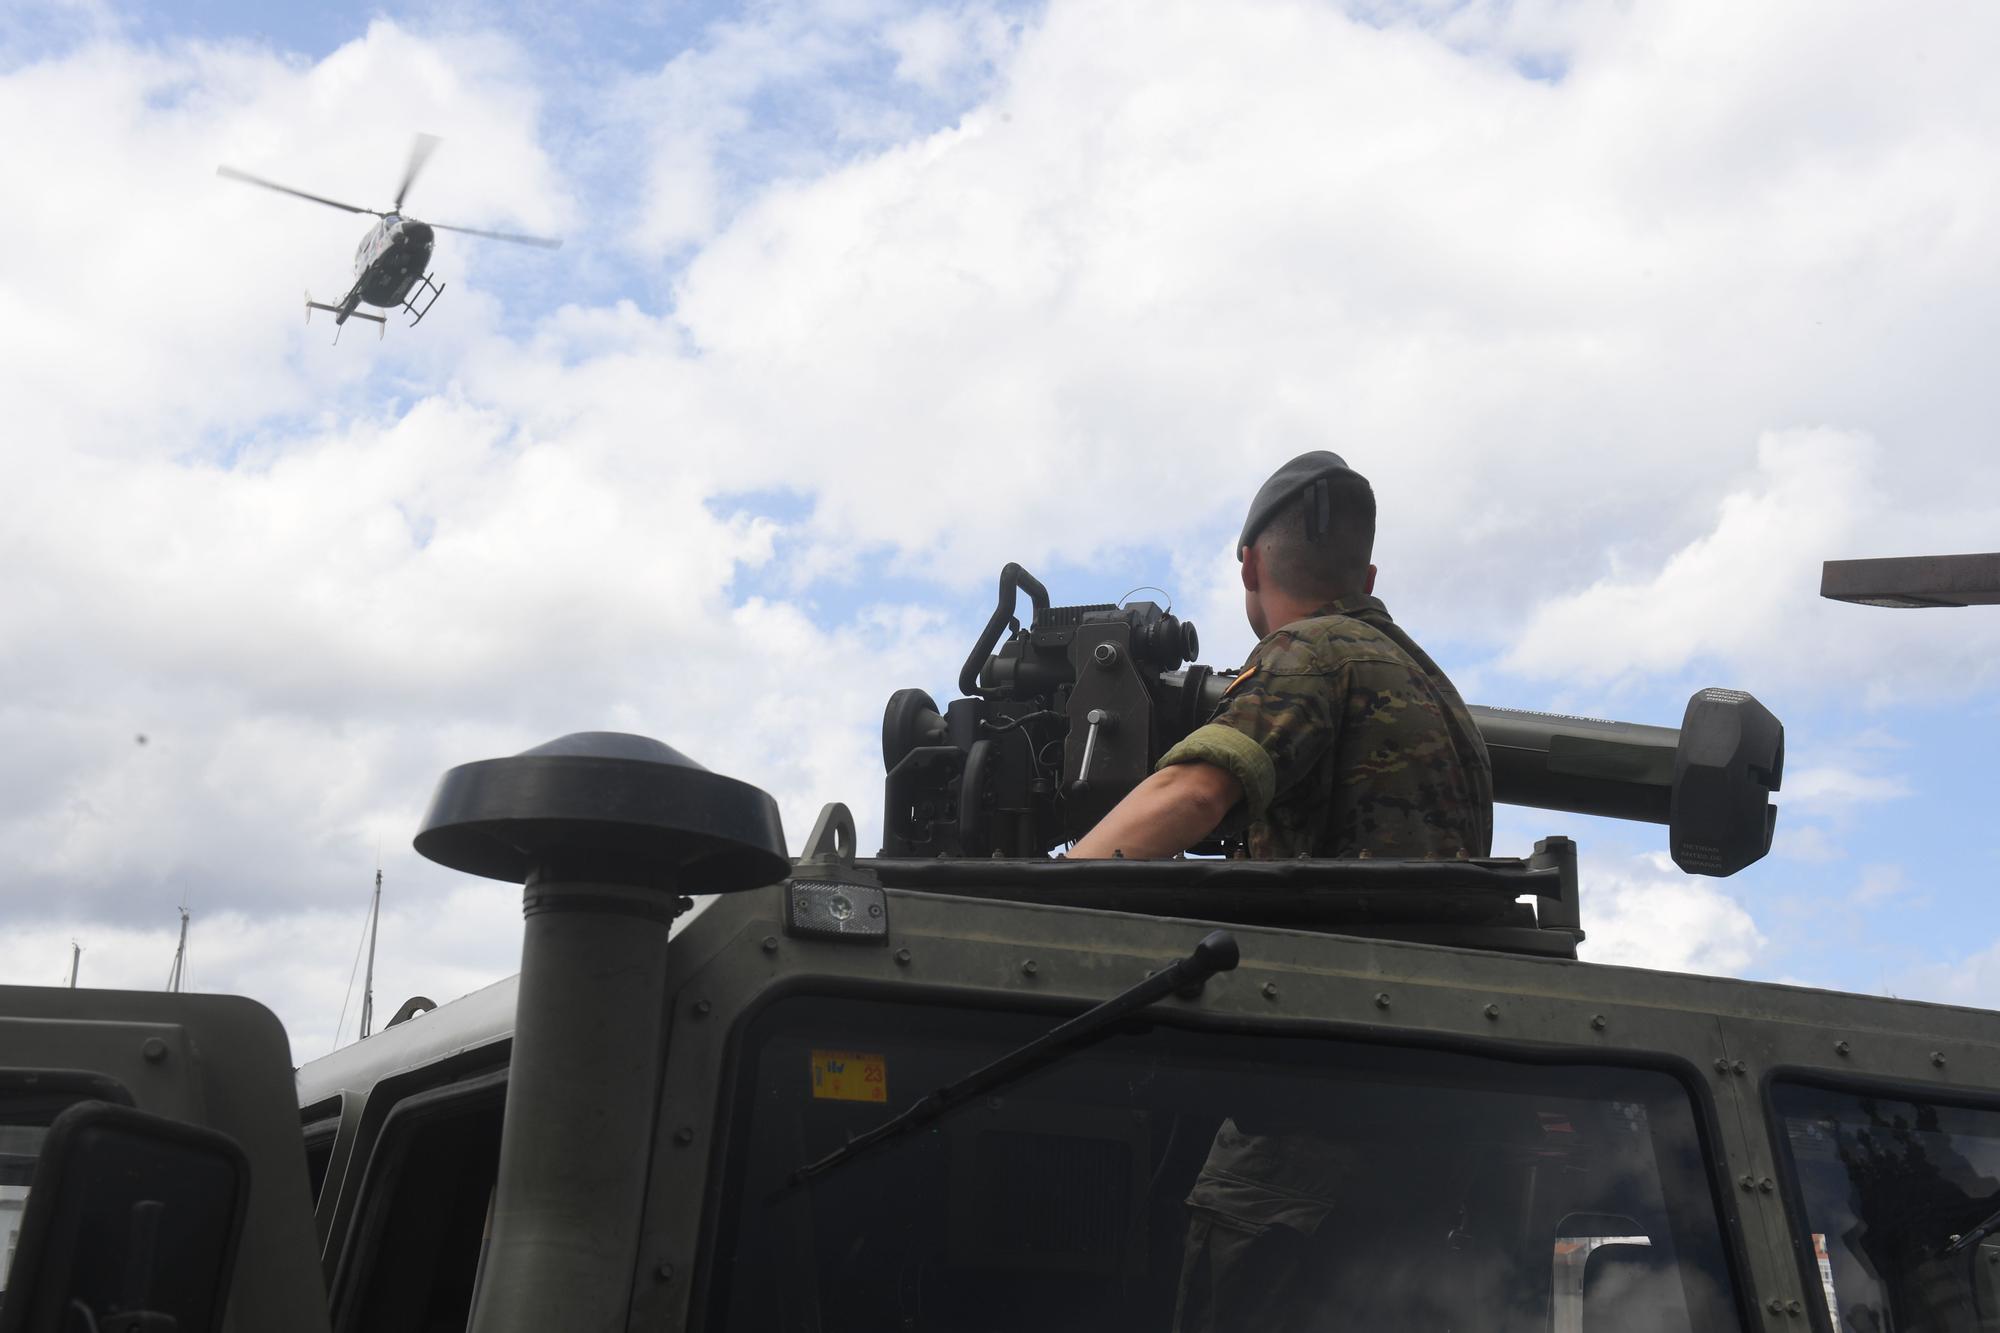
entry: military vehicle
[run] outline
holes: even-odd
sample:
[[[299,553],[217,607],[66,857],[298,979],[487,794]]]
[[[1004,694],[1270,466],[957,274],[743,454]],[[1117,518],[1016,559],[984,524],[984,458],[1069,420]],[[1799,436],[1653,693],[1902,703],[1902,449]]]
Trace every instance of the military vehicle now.
[[[903,692],[886,711],[885,856],[862,857],[847,809],[830,804],[793,860],[770,797],[645,738],[589,732],[445,773],[415,839],[420,853],[462,871],[523,884],[521,973],[292,1071],[276,1019],[241,997],[0,989],[0,1209],[27,1197],[0,1333],[16,1329],[549,1330],[1168,1329],[1200,1273],[1183,1264],[1191,1187],[1221,1132],[1256,1133],[1317,1170],[1328,1208],[1299,1242],[1319,1328],[1443,1330],[2000,1330],[2000,1015],[1969,1009],[1580,963],[1576,846],[1551,836],[1526,857],[1444,861],[1064,861],[1041,853],[1068,832],[1071,796],[1100,805],[1195,713],[1194,637],[1143,607],[1055,608],[1016,572],[1037,607],[1027,626],[999,616],[947,709]],[[1501,799],[1662,820],[1684,866],[1723,871],[1764,854],[1782,773],[1782,730],[1747,694],[1703,690],[1677,730],[1483,711]]]

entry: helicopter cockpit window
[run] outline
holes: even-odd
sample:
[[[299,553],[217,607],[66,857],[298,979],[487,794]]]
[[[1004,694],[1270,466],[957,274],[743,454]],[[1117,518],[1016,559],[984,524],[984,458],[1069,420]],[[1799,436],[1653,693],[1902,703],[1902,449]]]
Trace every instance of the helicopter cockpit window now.
[[[1995,1333],[2000,1330],[2000,1109],[1951,1106],[1915,1092],[1901,1096],[1778,1083],[1772,1093],[1804,1212],[1801,1250],[1813,1257],[1812,1284],[1824,1293],[1832,1328],[1842,1333]]]
[[[1602,1065],[1530,1065],[1484,1055],[1303,1037],[1232,1034],[1140,1021],[914,1133],[795,1187],[792,1173],[931,1092],[1047,1030],[1048,1015],[797,996],[763,1010],[743,1039],[719,1242],[706,1282],[705,1328],[1154,1330],[1250,1325],[1273,1330],[1325,1327],[1690,1333],[1740,1328],[1710,1176],[1688,1091],[1667,1073]]]

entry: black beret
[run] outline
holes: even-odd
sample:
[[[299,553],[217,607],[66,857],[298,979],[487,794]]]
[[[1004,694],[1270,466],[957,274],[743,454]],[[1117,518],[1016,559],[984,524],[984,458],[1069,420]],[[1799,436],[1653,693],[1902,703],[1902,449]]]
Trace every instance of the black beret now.
[[[1308,537],[1316,542],[1324,531],[1326,521],[1324,489],[1314,484],[1341,474],[1358,476],[1338,454],[1322,450],[1299,455],[1278,469],[1260,488],[1252,502],[1237,547],[1239,554],[1250,545],[1278,511],[1291,502],[1319,490],[1321,503],[1319,509],[1307,514]]]

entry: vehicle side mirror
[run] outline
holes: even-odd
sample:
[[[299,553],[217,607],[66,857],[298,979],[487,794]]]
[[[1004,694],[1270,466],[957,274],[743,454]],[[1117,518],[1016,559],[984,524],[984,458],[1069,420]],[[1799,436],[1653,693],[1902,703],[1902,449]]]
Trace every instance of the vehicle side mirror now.
[[[0,1333],[219,1333],[250,1185],[248,1160],[234,1140],[220,1133],[104,1102],[84,1100],[55,1117],[37,1159],[4,1296],[0,1298]]]

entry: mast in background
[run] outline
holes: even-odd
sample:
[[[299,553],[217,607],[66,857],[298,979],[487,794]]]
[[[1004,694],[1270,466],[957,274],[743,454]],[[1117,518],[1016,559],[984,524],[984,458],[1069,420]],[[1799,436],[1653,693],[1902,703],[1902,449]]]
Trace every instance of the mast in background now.
[[[372,1026],[372,981],[382,884],[382,874],[378,866],[375,876],[375,882],[368,937],[367,967],[364,980],[364,991],[359,1023],[359,1038],[365,1038],[370,1035]]]
[[[69,988],[77,988],[80,965],[81,945],[73,940],[72,945],[72,963],[68,983]]]
[[[180,922],[179,939],[166,989],[170,992],[181,992],[185,985],[185,954],[190,915],[184,905],[179,908]]]

